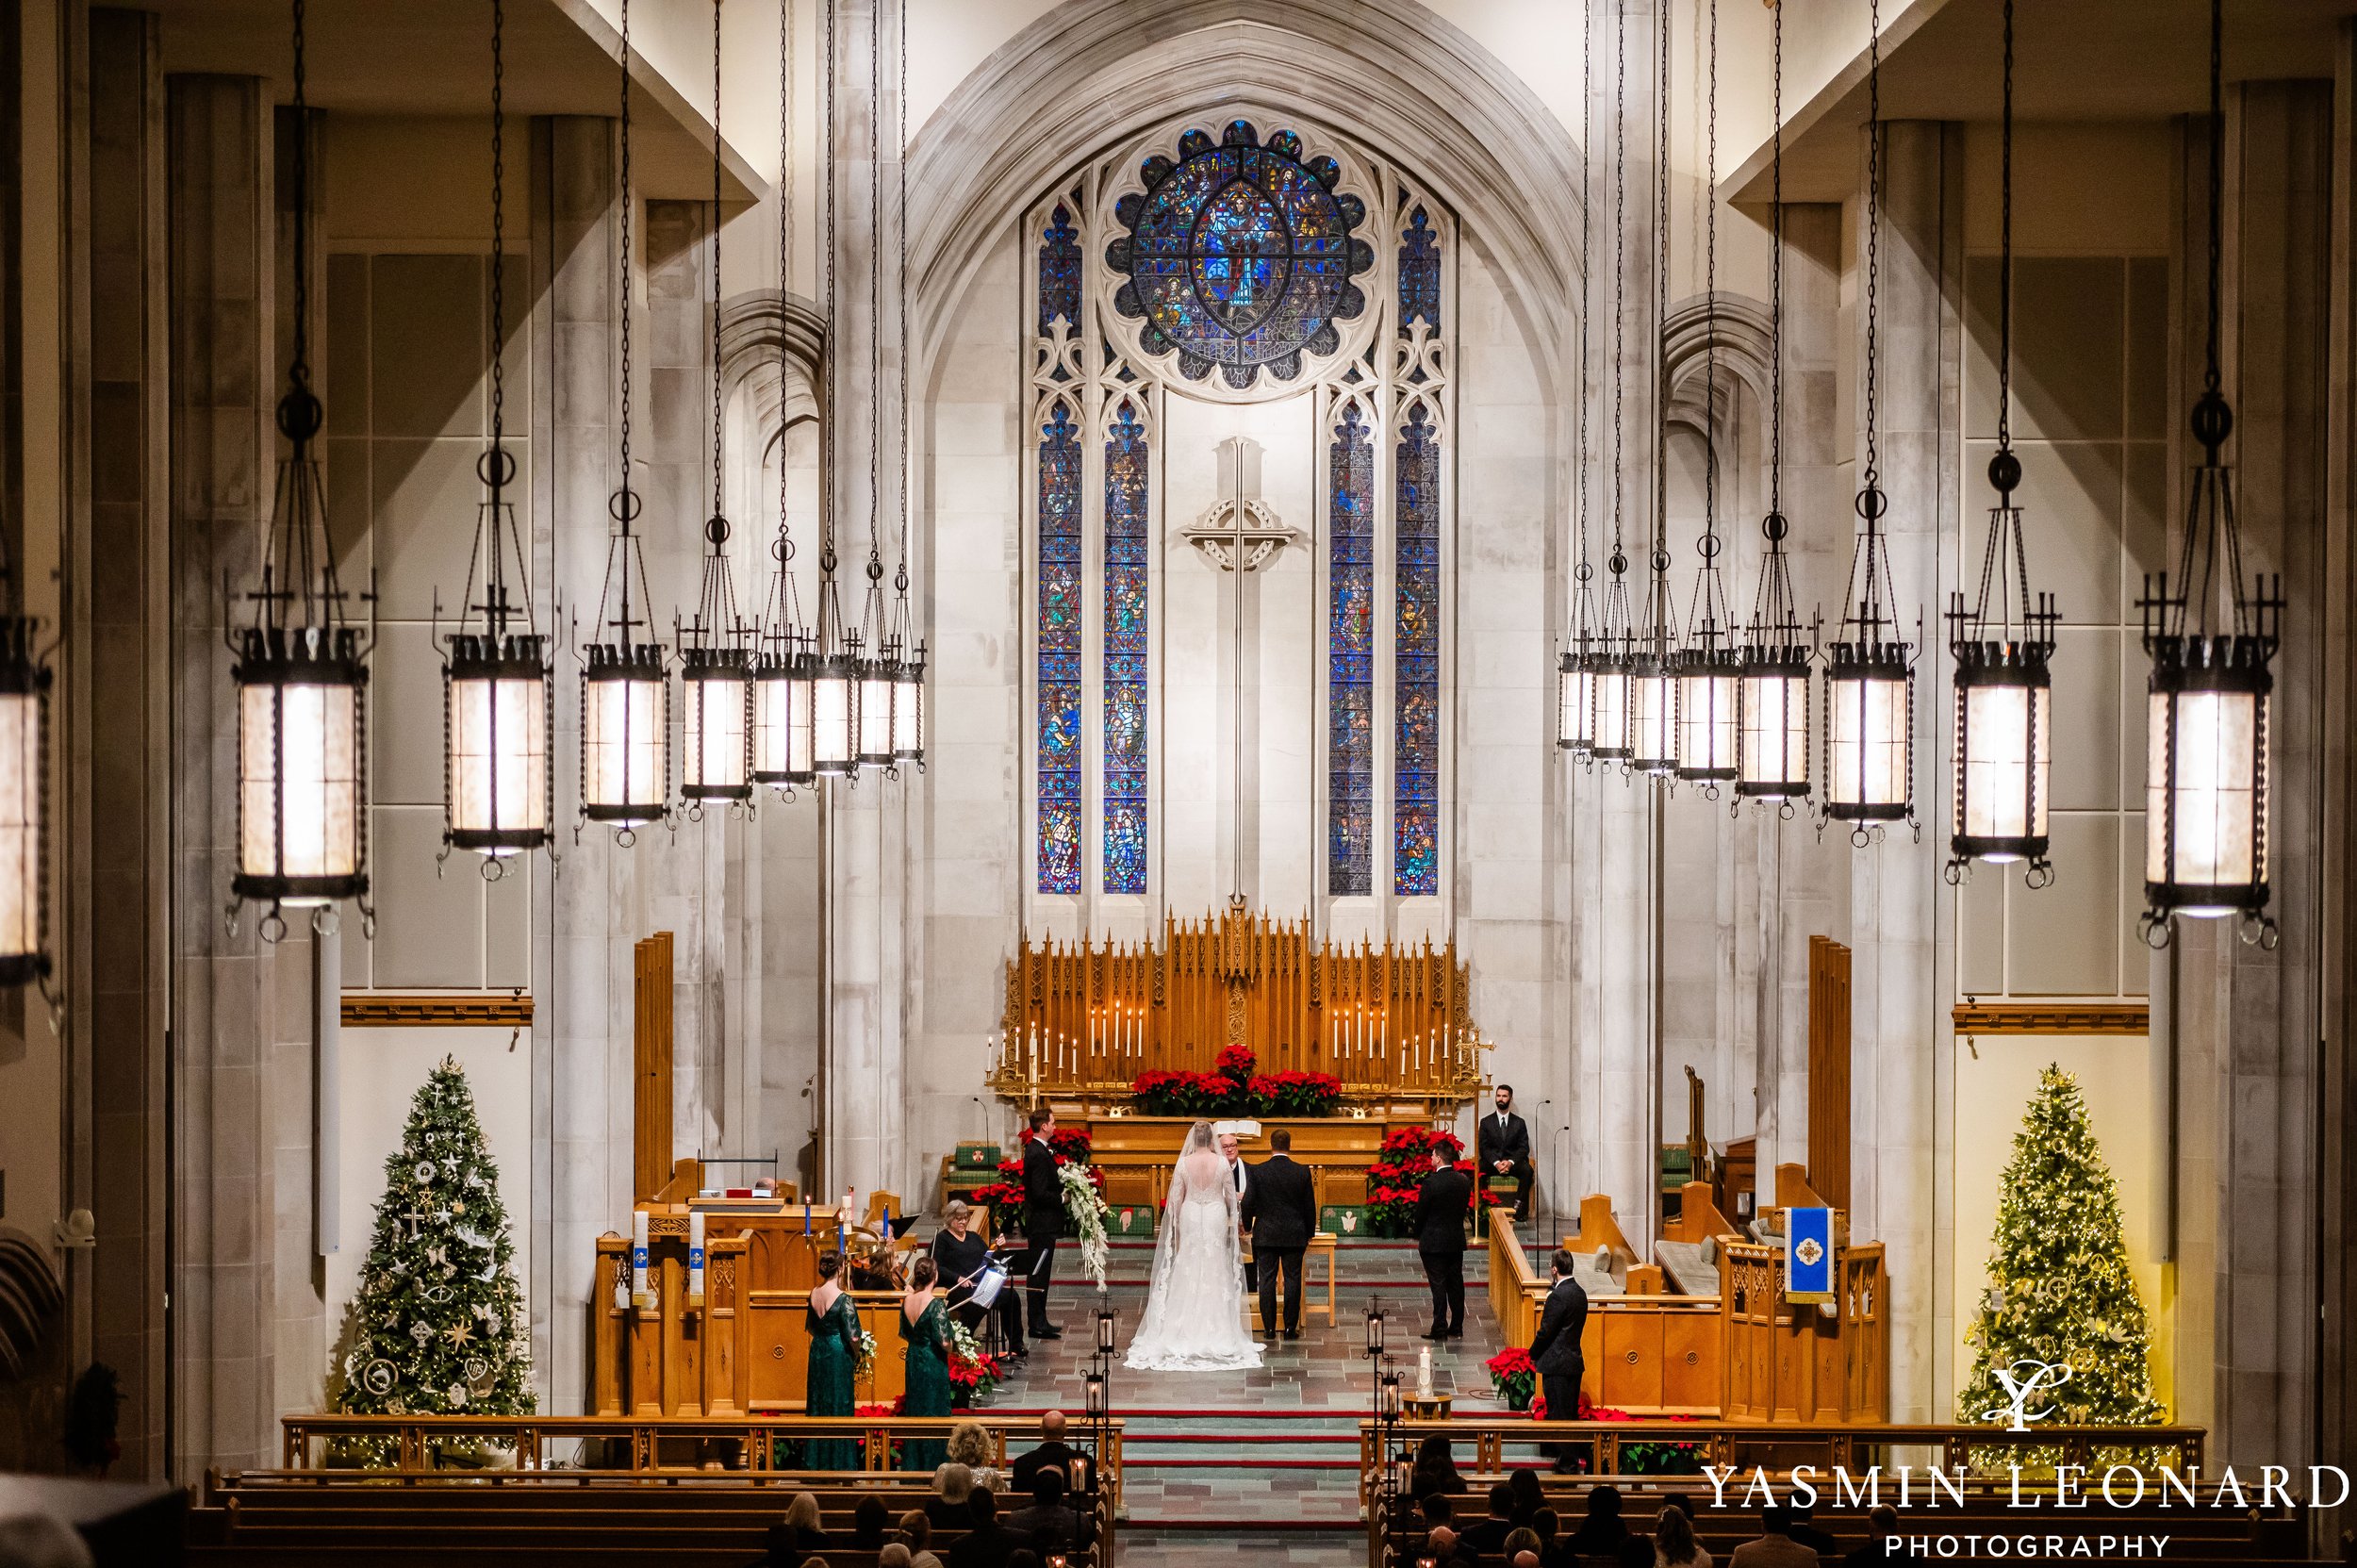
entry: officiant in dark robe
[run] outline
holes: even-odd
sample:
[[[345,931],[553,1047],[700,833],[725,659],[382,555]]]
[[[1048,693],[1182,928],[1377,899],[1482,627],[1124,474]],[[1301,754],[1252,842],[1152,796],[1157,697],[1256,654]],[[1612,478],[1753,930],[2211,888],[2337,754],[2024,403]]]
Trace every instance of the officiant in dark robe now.
[[[1527,1217],[1533,1173],[1530,1140],[1526,1123],[1511,1110],[1514,1095],[1510,1084],[1500,1083],[1495,1089],[1493,1113],[1481,1118],[1476,1131],[1476,1165],[1485,1188],[1492,1178],[1506,1177],[1515,1181],[1514,1218],[1518,1223]]]

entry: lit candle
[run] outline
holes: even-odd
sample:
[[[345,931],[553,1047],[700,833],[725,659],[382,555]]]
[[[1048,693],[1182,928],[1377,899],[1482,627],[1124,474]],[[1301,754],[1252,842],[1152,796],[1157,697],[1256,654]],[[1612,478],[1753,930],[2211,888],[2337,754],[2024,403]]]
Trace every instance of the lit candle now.
[[[1419,1346],[1418,1356],[1417,1391],[1419,1399],[1430,1399],[1433,1395],[1433,1381],[1432,1350],[1429,1345]]]
[[[686,1289],[686,1306],[690,1309],[700,1309],[704,1305],[705,1215],[700,1211],[689,1215],[688,1271]]]

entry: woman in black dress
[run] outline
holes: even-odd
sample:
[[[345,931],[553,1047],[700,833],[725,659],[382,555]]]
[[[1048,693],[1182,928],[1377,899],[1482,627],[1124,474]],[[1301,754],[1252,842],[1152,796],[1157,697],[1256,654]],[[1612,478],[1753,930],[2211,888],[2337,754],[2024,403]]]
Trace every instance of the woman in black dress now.
[[[1001,1288],[995,1309],[986,1309],[972,1302],[973,1290],[992,1260],[992,1248],[972,1228],[972,1208],[963,1200],[952,1200],[948,1207],[946,1227],[933,1237],[930,1249],[951,1312],[960,1324],[980,1337],[984,1320],[997,1310],[1008,1358],[1024,1357],[1020,1314],[1013,1292]]]

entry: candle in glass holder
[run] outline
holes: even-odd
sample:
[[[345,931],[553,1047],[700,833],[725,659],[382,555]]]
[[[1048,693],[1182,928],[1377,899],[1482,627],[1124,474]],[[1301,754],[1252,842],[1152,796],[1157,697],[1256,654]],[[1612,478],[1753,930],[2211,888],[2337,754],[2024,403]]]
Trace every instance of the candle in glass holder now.
[[[1432,1347],[1427,1345],[1419,1347],[1417,1380],[1417,1396],[1421,1399],[1429,1400],[1433,1394]]]

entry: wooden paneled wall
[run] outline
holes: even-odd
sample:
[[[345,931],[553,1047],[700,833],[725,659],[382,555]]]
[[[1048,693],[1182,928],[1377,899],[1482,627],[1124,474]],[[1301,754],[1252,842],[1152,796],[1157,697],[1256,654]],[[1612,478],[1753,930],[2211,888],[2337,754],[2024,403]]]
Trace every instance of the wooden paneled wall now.
[[[1846,1208],[1850,1200],[1852,1042],[1851,949],[1822,935],[1811,935],[1809,943],[1809,999],[1807,1081],[1807,1169],[1810,1185],[1832,1206]]]
[[[634,1198],[638,1201],[650,1200],[672,1177],[673,939],[670,932],[660,932],[635,944],[634,950],[634,996],[633,1085],[634,1112]]]

